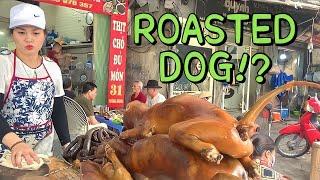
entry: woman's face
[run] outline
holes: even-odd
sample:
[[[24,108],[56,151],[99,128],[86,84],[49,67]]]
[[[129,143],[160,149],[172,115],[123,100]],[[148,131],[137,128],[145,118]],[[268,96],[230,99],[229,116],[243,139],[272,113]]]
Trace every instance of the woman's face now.
[[[20,26],[13,29],[12,37],[14,42],[15,42],[16,48],[18,51],[22,53],[27,55],[31,55],[38,54],[44,42],[45,38],[45,34],[44,30],[33,26],[29,26],[25,25],[27,26]]]
[[[271,151],[267,150],[269,151],[267,151],[263,154],[265,154],[266,161],[267,160],[270,167],[273,167],[275,163],[275,158],[276,154],[275,150]]]
[[[141,89],[138,83],[134,83],[132,87],[133,91],[133,92],[137,93],[141,91]]]

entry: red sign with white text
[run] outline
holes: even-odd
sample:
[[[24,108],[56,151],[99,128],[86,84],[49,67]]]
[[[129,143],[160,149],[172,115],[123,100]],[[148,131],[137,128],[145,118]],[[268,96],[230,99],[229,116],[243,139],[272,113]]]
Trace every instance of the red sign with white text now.
[[[108,105],[111,109],[122,108],[124,107],[125,87],[125,76],[126,64],[127,42],[127,34],[128,4],[126,0],[125,7],[125,14],[112,14],[111,17],[110,42],[109,61],[109,65],[108,70],[109,68],[108,79],[108,96],[107,94],[108,101]]]
[[[121,14],[125,13],[125,9],[117,5],[121,3],[121,1],[123,1],[124,4],[124,0],[118,0],[116,4],[114,4],[112,0],[37,0],[37,1],[50,4],[61,6],[89,11],[93,12],[94,13],[110,15],[115,12],[119,12]]]

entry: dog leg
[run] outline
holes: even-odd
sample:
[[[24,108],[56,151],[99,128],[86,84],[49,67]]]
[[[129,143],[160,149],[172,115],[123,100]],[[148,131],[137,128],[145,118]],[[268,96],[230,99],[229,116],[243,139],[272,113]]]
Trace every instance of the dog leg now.
[[[220,164],[220,162],[223,158],[223,155],[219,153],[219,152],[213,144],[207,143],[202,141],[197,137],[193,135],[182,132],[180,132],[176,134],[170,131],[169,136],[171,140],[180,144],[198,153],[206,160],[212,162],[216,162],[214,163]]]

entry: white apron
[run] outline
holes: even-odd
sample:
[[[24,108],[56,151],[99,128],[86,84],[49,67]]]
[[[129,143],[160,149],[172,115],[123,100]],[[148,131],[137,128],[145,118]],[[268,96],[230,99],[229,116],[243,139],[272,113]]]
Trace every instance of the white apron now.
[[[52,155],[53,135],[54,137],[53,126],[51,118],[53,108],[55,87],[53,82],[47,70],[48,76],[43,78],[33,78],[35,79],[16,77],[16,55],[14,52],[14,70],[12,79],[7,93],[4,102],[3,110],[1,112],[3,116],[7,121],[13,132],[17,134],[23,141],[31,146],[35,152],[51,156]],[[1,145],[1,149],[4,150],[5,146]]]

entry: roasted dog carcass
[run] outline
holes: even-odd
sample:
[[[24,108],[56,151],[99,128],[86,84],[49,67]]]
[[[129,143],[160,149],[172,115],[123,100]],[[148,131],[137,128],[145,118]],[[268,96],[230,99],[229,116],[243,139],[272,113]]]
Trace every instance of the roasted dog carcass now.
[[[139,124],[145,123],[133,129],[124,132],[119,136],[124,139],[141,136],[146,137],[156,134],[169,134],[171,140],[188,148],[199,154],[208,161],[219,163],[223,159],[223,154],[240,159],[242,163],[253,177],[255,164],[249,157],[253,151],[253,146],[249,138],[256,132],[257,126],[255,122],[259,114],[269,101],[281,92],[295,86],[308,86],[314,88],[320,89],[320,85],[316,83],[300,81],[294,81],[282,86],[262,96],[250,109],[239,122],[232,116],[218,107],[204,100],[188,95],[182,95],[166,100],[166,101],[151,108],[144,113]],[[127,111],[137,111],[142,107],[134,105],[128,106]],[[123,119],[137,119],[133,113],[126,113],[132,115]]]
[[[211,163],[202,159],[200,156],[184,147],[174,143],[169,139],[168,135],[156,135],[136,141],[132,146],[117,138],[112,139],[108,143],[115,151],[118,157],[123,164],[132,174],[139,173],[151,179],[158,179],[159,177],[163,177],[174,180],[195,180],[200,179],[204,180],[215,179],[216,174],[221,180],[224,176],[242,179],[247,179],[247,174],[240,162],[236,159],[226,156],[219,165],[215,163]]]
[[[80,167],[83,180],[89,179],[104,180],[102,179],[123,180],[131,180],[132,178],[127,169],[134,175],[138,173],[143,175],[151,179],[176,179],[180,180],[207,179],[248,179],[247,174],[240,162],[236,159],[226,156],[219,165],[204,160],[195,153],[180,145],[174,143],[170,140],[168,135],[156,135],[151,137],[139,140],[132,145],[129,143],[116,137],[112,139],[107,139],[98,146],[92,155],[88,154],[88,156],[80,157],[81,163],[78,158],[75,164],[80,163]],[[86,133],[87,139],[93,139],[87,135],[93,136],[94,132],[99,132],[104,129],[97,129]],[[96,163],[98,159],[103,159],[102,164]],[[83,143],[80,149],[84,149],[86,148]],[[95,159],[90,160],[93,156]]]

